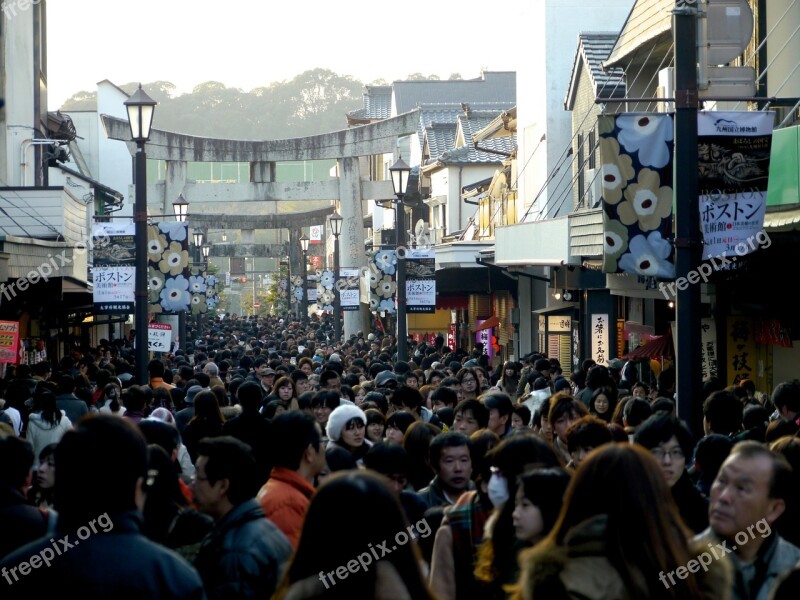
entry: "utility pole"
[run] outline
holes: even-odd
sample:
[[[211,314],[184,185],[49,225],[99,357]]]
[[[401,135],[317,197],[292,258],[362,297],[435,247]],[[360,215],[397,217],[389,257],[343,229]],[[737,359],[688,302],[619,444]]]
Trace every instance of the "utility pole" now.
[[[674,170],[676,278],[686,277],[699,266],[702,255],[702,248],[699,207],[697,118],[699,104],[697,74],[698,51],[697,46],[697,0],[676,0],[673,16],[673,30],[675,54],[675,89]],[[702,436],[702,398],[700,312],[700,283],[678,287],[676,307],[676,379],[677,413],[690,427],[695,436]]]

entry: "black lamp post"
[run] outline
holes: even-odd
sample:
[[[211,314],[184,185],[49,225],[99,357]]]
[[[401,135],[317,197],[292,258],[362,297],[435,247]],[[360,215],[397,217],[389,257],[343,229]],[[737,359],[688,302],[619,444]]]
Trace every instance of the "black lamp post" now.
[[[300,237],[300,241],[302,252],[302,269],[301,273],[302,277],[303,293],[303,298],[301,304],[301,319],[303,323],[308,323],[308,298],[307,275],[307,253],[310,239],[304,234]]]
[[[181,193],[176,201],[172,204],[176,222],[187,222],[189,203]],[[180,311],[178,314],[178,347],[184,350],[186,342],[186,311]]]
[[[138,145],[135,157],[135,203],[133,219],[135,226],[136,273],[135,282],[135,356],[137,383],[146,386],[149,382],[147,367],[148,357],[148,280],[147,221],[146,158],[145,145],[149,138],[156,102],[143,91],[140,83],[138,90],[124,103],[127,110],[132,140]]]
[[[397,280],[397,361],[407,361],[407,344],[405,264],[405,213],[403,200],[407,190],[408,181],[411,169],[399,156],[397,160],[389,169],[391,175],[394,192],[397,198],[395,225],[396,232]]]
[[[189,204],[181,192],[178,198],[173,204],[173,209],[175,217],[177,222],[186,222],[188,215],[188,210]]]
[[[331,232],[335,239],[334,246],[334,311],[334,344],[340,341],[342,336],[340,317],[341,305],[340,295],[341,291],[338,287],[339,283],[340,257],[339,237],[341,234],[343,219],[339,212],[335,212],[329,216],[329,221]]]

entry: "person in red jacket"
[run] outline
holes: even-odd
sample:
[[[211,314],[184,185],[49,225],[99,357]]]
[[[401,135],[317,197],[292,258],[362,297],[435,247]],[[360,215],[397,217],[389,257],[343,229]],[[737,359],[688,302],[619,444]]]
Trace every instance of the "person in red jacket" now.
[[[272,436],[274,464],[269,479],[259,492],[257,498],[267,517],[286,535],[293,547],[297,547],[309,501],[314,492],[314,481],[325,465],[325,449],[322,444],[321,431],[314,417],[299,411],[290,411],[277,416],[272,424]]]

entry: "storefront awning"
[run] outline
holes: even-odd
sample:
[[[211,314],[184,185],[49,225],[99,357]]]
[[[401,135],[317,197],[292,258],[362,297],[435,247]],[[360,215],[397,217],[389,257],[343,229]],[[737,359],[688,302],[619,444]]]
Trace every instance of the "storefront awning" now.
[[[482,323],[474,328],[473,327],[473,332],[477,332],[494,327],[500,326],[500,319],[495,315],[493,315],[487,319]]]

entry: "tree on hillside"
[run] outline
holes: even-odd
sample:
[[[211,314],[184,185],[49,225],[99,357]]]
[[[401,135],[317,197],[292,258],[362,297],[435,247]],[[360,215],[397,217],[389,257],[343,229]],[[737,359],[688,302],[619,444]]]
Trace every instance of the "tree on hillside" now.
[[[278,139],[319,134],[346,128],[346,113],[360,107],[363,84],[349,76],[342,76],[325,69],[308,70],[289,81],[278,82],[246,92],[216,81],[208,81],[197,85],[190,93],[175,95],[175,84],[165,81],[158,81],[142,85],[145,92],[159,103],[155,112],[154,127],[163,130],[224,139]],[[96,109],[96,92],[81,91],[63,103],[62,111]],[[131,82],[118,86],[127,93],[133,93],[139,84]]]

